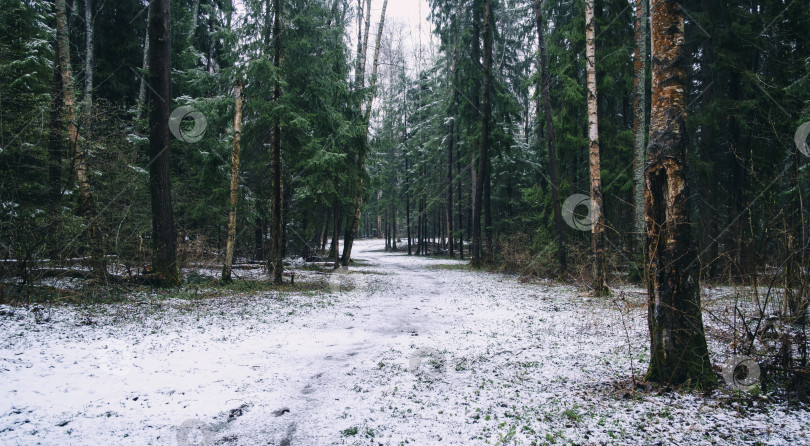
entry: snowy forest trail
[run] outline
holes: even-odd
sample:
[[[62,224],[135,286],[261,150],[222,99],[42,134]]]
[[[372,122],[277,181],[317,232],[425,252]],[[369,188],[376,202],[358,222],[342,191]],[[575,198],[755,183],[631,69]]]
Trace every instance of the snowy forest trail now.
[[[646,367],[647,328],[642,295],[629,292],[624,299],[592,300],[572,287],[546,283],[524,284],[511,276],[472,271],[459,261],[384,253],[380,240],[358,240],[354,251],[359,266],[327,275],[300,270],[297,277],[328,280],[328,290],[290,294],[273,292],[194,301],[166,300],[159,305],[120,305],[98,308],[56,307],[34,310],[4,307],[0,322],[0,444],[311,445],[346,444],[560,444],[741,443],[760,439],[777,444],[807,443],[809,413],[772,406],[766,410],[743,409],[726,397],[671,393],[660,396],[630,392],[630,377]]]

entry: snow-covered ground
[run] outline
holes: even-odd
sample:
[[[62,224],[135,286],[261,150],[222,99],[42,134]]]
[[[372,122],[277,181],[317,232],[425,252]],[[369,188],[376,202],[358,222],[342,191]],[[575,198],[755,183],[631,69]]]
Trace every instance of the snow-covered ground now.
[[[367,262],[347,273],[329,275],[329,290],[293,294],[263,293],[194,301],[174,300],[93,307],[0,308],[0,444],[275,445],[372,444],[678,444],[810,444],[810,412],[766,404],[753,398],[753,408],[721,389],[707,396],[669,392],[662,395],[632,391],[631,376],[642,374],[648,360],[645,309],[628,289],[626,300],[589,298],[570,286],[519,283],[514,277],[469,271],[458,262],[381,253],[382,241],[357,241],[354,256]],[[729,353],[712,343],[715,362]]]

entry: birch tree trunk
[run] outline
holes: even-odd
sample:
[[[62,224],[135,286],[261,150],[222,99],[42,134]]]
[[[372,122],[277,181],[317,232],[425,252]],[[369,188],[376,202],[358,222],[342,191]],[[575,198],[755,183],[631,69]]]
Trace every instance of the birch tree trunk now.
[[[554,219],[559,269],[561,276],[566,271],[567,265],[566,253],[564,245],[564,229],[561,211],[555,132],[550,98],[549,73],[545,35],[545,19],[543,15],[541,0],[534,0],[534,8],[538,35],[539,57],[538,63],[541,73],[541,86],[543,105],[543,111],[546,120],[547,136],[547,146],[549,158]],[[538,94],[536,107],[538,118],[540,115],[541,108],[540,101],[540,95]],[[538,122],[538,133],[542,133],[542,124]]]
[[[643,254],[644,232],[644,169],[646,138],[648,130],[646,118],[646,104],[647,100],[646,79],[649,68],[647,44],[649,38],[648,29],[649,9],[648,0],[636,0],[636,7],[634,67],[635,71],[634,84],[634,212],[634,230],[636,234],[636,247],[635,251]]]
[[[367,0],[365,10],[365,20],[363,36],[361,50],[358,55],[359,57],[359,63],[357,68],[356,77],[358,81],[358,88],[362,89],[364,87],[365,79],[365,75],[369,36],[370,32],[371,16],[371,0]]]
[[[92,107],[94,64],[94,23],[93,4],[92,0],[85,0],[85,36],[86,40],[85,45],[85,94],[84,99],[87,116],[90,116]]]
[[[601,188],[601,177],[598,126],[598,113],[597,88],[595,62],[595,31],[594,0],[585,0],[586,31],[586,47],[588,126],[589,148],[590,181],[592,232],[593,280],[593,292],[595,296],[604,295],[607,291],[604,280],[604,222],[602,213],[603,203]]]
[[[356,236],[362,209],[362,202],[364,190],[364,183],[362,174],[365,170],[365,154],[368,141],[368,136],[372,107],[376,92],[377,76],[381,41],[385,23],[385,18],[388,0],[384,0],[382,8],[380,21],[376,38],[375,49],[370,85],[371,93],[370,92],[364,115],[364,132],[362,136],[361,147],[358,156],[358,169],[361,175],[358,186],[357,194],[355,198],[355,207],[350,227],[348,228],[344,242],[344,249],[341,261],[343,266],[349,266],[351,259],[351,253],[354,239]],[[366,37],[363,39],[367,39],[368,29],[368,18],[367,16]],[[363,66],[365,63],[365,56],[363,56]],[[367,5],[370,9],[370,0]],[[365,82],[361,80],[361,85]]]
[[[147,92],[147,81],[149,69],[149,53],[150,49],[149,26],[151,19],[152,10],[149,6],[147,10],[146,33],[145,34],[143,56],[142,71],[140,79],[137,114],[137,120],[141,119],[146,108]]]
[[[150,141],[149,148],[150,163],[149,168],[154,251],[153,268],[161,286],[176,286],[180,284],[181,280],[176,259],[176,233],[174,228],[170,176],[170,156],[171,136],[169,126],[171,107],[171,79],[170,0],[151,0],[149,17],[150,61],[149,83],[150,87],[149,100]]]
[[[650,335],[650,363],[645,379],[665,385],[685,385],[689,387],[703,388],[715,385],[715,377],[710,363],[703,325],[697,272],[698,264],[689,221],[689,196],[686,167],[686,96],[687,62],[684,47],[684,16],[679,4],[673,0],[651,0],[652,36],[652,104],[649,141],[645,171],[645,249],[647,256],[648,320]]]
[[[281,150],[281,139],[280,118],[277,114],[272,131],[272,158],[271,162],[273,191],[271,240],[272,249],[271,256],[271,268],[274,283],[281,284],[283,276],[283,204]],[[274,64],[278,76],[280,76],[281,60],[281,25],[280,21],[281,11],[280,0],[274,0]],[[282,95],[280,79],[276,79],[274,90],[274,102],[278,103]]]
[[[228,220],[225,261],[223,266],[222,279],[225,282],[231,282],[232,265],[235,247],[236,223],[238,196],[240,153],[240,149],[242,126],[242,108],[243,102],[242,93],[243,85],[241,81],[237,81],[234,91],[235,99],[234,128],[234,134],[232,156],[230,191],[230,206]]]

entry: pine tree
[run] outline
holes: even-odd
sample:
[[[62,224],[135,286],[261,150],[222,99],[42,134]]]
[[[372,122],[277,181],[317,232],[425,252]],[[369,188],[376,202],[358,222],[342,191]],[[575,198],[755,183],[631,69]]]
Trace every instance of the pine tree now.
[[[492,60],[491,15],[490,0],[483,0],[483,34],[484,50],[482,84],[481,121],[481,131],[478,156],[478,172],[475,183],[475,191],[473,199],[473,215],[471,257],[473,267],[480,267],[482,262],[481,258],[482,254],[481,213],[484,195],[484,184],[489,161],[488,155],[491,112],[490,91]]]
[[[150,91],[148,103],[149,107],[150,134],[149,141],[149,169],[153,236],[153,270],[161,285],[170,287],[180,285],[181,279],[176,259],[176,237],[171,196],[170,163],[171,136],[169,126],[171,103],[171,59],[170,0],[153,0],[150,5],[149,20],[149,79]]]
[[[281,123],[280,118],[277,114],[271,133],[271,170],[273,197],[272,203],[271,246],[271,257],[270,270],[273,276],[274,283],[281,284],[283,279],[283,197],[281,133]],[[273,51],[273,64],[278,74],[282,65],[281,20],[282,13],[280,0],[274,0]],[[282,96],[281,81],[277,75],[274,86],[273,99],[277,104]]]
[[[556,146],[556,139],[551,105],[550,82],[545,34],[545,19],[543,15],[541,0],[534,0],[534,7],[538,39],[538,65],[540,69],[540,83],[536,106],[538,119],[544,113],[546,120],[547,144],[549,160],[552,195],[552,203],[554,215],[554,227],[557,245],[557,251],[560,275],[566,271],[567,263],[564,241],[564,232],[560,201],[559,180]],[[542,94],[543,107],[541,115],[540,94]],[[538,131],[542,130],[542,124],[538,122]]]
[[[95,203],[88,173],[85,148],[80,144],[78,130],[79,126],[77,112],[75,106],[75,98],[70,56],[70,46],[68,33],[67,14],[65,0],[56,0],[57,37],[59,53],[59,67],[61,71],[61,82],[63,93],[64,111],[68,126],[68,136],[70,148],[73,158],[74,174],[79,187],[79,213],[84,219],[87,229],[87,235],[94,275],[98,278],[105,278],[107,273],[103,255],[102,240],[103,235],[100,230],[96,216]]]

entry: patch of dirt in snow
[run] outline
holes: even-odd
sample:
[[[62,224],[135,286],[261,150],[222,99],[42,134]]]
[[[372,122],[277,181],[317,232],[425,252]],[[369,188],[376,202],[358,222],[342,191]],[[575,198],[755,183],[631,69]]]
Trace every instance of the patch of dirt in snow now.
[[[0,309],[0,444],[225,444],[229,445],[416,444],[670,444],[808,443],[809,412],[766,404],[753,409],[719,391],[712,395],[636,392],[628,380],[644,372],[648,358],[646,312],[638,297],[621,300],[590,299],[568,286],[520,283],[514,278],[453,267],[461,262],[384,254],[375,241],[357,241],[354,249],[363,266],[325,276],[329,289],[296,294],[271,292],[190,302],[178,300],[155,305],[112,305],[93,308],[58,306],[30,310],[6,307]]]

